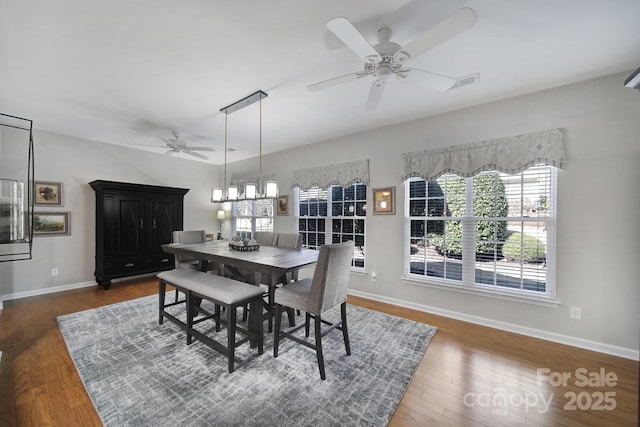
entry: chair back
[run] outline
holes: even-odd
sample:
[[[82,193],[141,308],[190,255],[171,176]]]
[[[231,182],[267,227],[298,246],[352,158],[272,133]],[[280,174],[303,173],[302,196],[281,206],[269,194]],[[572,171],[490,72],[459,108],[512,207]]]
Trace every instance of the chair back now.
[[[296,233],[277,233],[277,241],[276,246],[286,248],[301,249],[302,245],[302,234]]]
[[[259,245],[270,246],[274,246],[276,242],[277,236],[275,232],[256,231],[253,236],[253,237]]]
[[[197,243],[206,241],[206,234],[204,230],[189,230],[185,231],[173,231],[172,236],[173,243]],[[183,255],[179,253],[175,255],[176,264],[177,263],[194,260],[195,258]]]
[[[309,300],[314,311],[313,314],[319,314],[336,306],[346,301],[351,268],[351,261],[353,257],[354,247],[354,241],[348,241],[341,243],[321,246],[320,252],[313,276]]]

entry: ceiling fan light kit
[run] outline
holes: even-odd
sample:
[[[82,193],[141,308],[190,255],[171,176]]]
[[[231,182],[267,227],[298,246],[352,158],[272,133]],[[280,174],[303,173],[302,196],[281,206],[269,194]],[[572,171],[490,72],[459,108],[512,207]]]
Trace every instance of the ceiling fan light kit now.
[[[215,188],[212,190],[211,203],[220,203],[232,201],[268,199],[276,199],[278,195],[277,181],[263,181],[262,168],[262,99],[268,96],[265,92],[258,90],[250,95],[225,107],[221,108],[219,111],[225,114],[225,128],[224,135],[225,145],[224,168],[224,176],[223,185],[227,188]],[[252,183],[246,183],[243,193],[239,194],[238,187],[231,185],[227,186],[227,152],[228,132],[228,115],[256,102],[260,102],[259,115],[259,180],[258,184]]]
[[[421,79],[425,85],[443,91],[463,86],[470,83],[461,84],[460,80],[450,77],[414,68],[406,67],[407,63],[474,26],[477,20],[477,15],[472,8],[462,8],[455,13],[403,47],[391,40],[393,32],[389,27],[385,26],[379,29],[377,34],[378,44],[372,45],[347,18],[343,17],[334,18],[327,23],[327,28],[364,60],[364,71],[353,73],[323,81],[307,86],[308,90],[313,91],[327,88],[346,81],[371,76],[374,80],[371,85],[366,105],[367,110],[376,108],[382,96],[383,91],[390,76],[394,76],[398,79],[405,79],[411,71]]]

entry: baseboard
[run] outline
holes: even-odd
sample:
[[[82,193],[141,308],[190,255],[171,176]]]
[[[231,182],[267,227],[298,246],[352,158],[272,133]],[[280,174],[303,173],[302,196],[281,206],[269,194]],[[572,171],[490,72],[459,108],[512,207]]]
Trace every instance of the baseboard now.
[[[640,360],[640,351],[579,338],[537,329],[494,320],[472,315],[409,302],[354,290],[349,290],[349,294],[355,296],[373,300],[415,310],[489,327],[528,336],[584,349],[603,353],[636,361]]]
[[[2,298],[7,301],[48,294],[92,286],[97,286],[96,281],[91,281],[87,282],[84,282],[72,284],[40,289],[35,290],[2,295]]]

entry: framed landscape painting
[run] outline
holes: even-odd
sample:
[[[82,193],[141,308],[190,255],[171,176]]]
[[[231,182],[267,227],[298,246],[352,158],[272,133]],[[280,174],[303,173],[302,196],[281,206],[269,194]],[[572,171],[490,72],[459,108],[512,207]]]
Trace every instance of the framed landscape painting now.
[[[69,212],[34,212],[34,219],[33,232],[34,236],[45,236],[66,235],[70,235],[69,222]]]

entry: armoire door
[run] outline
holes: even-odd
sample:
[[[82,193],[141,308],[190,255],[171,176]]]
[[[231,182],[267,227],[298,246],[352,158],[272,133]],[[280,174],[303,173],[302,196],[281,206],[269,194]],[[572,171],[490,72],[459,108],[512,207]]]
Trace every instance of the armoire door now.
[[[142,244],[141,234],[145,226],[142,214],[143,210],[142,199],[138,197],[115,196],[117,217],[116,230],[117,234],[116,255],[118,257],[136,256],[141,254],[141,242]]]
[[[160,246],[172,242],[172,231],[181,229],[181,223],[182,223],[179,210],[181,203],[180,201],[173,199],[154,199],[153,204],[154,222],[152,247],[154,251],[161,251]]]

